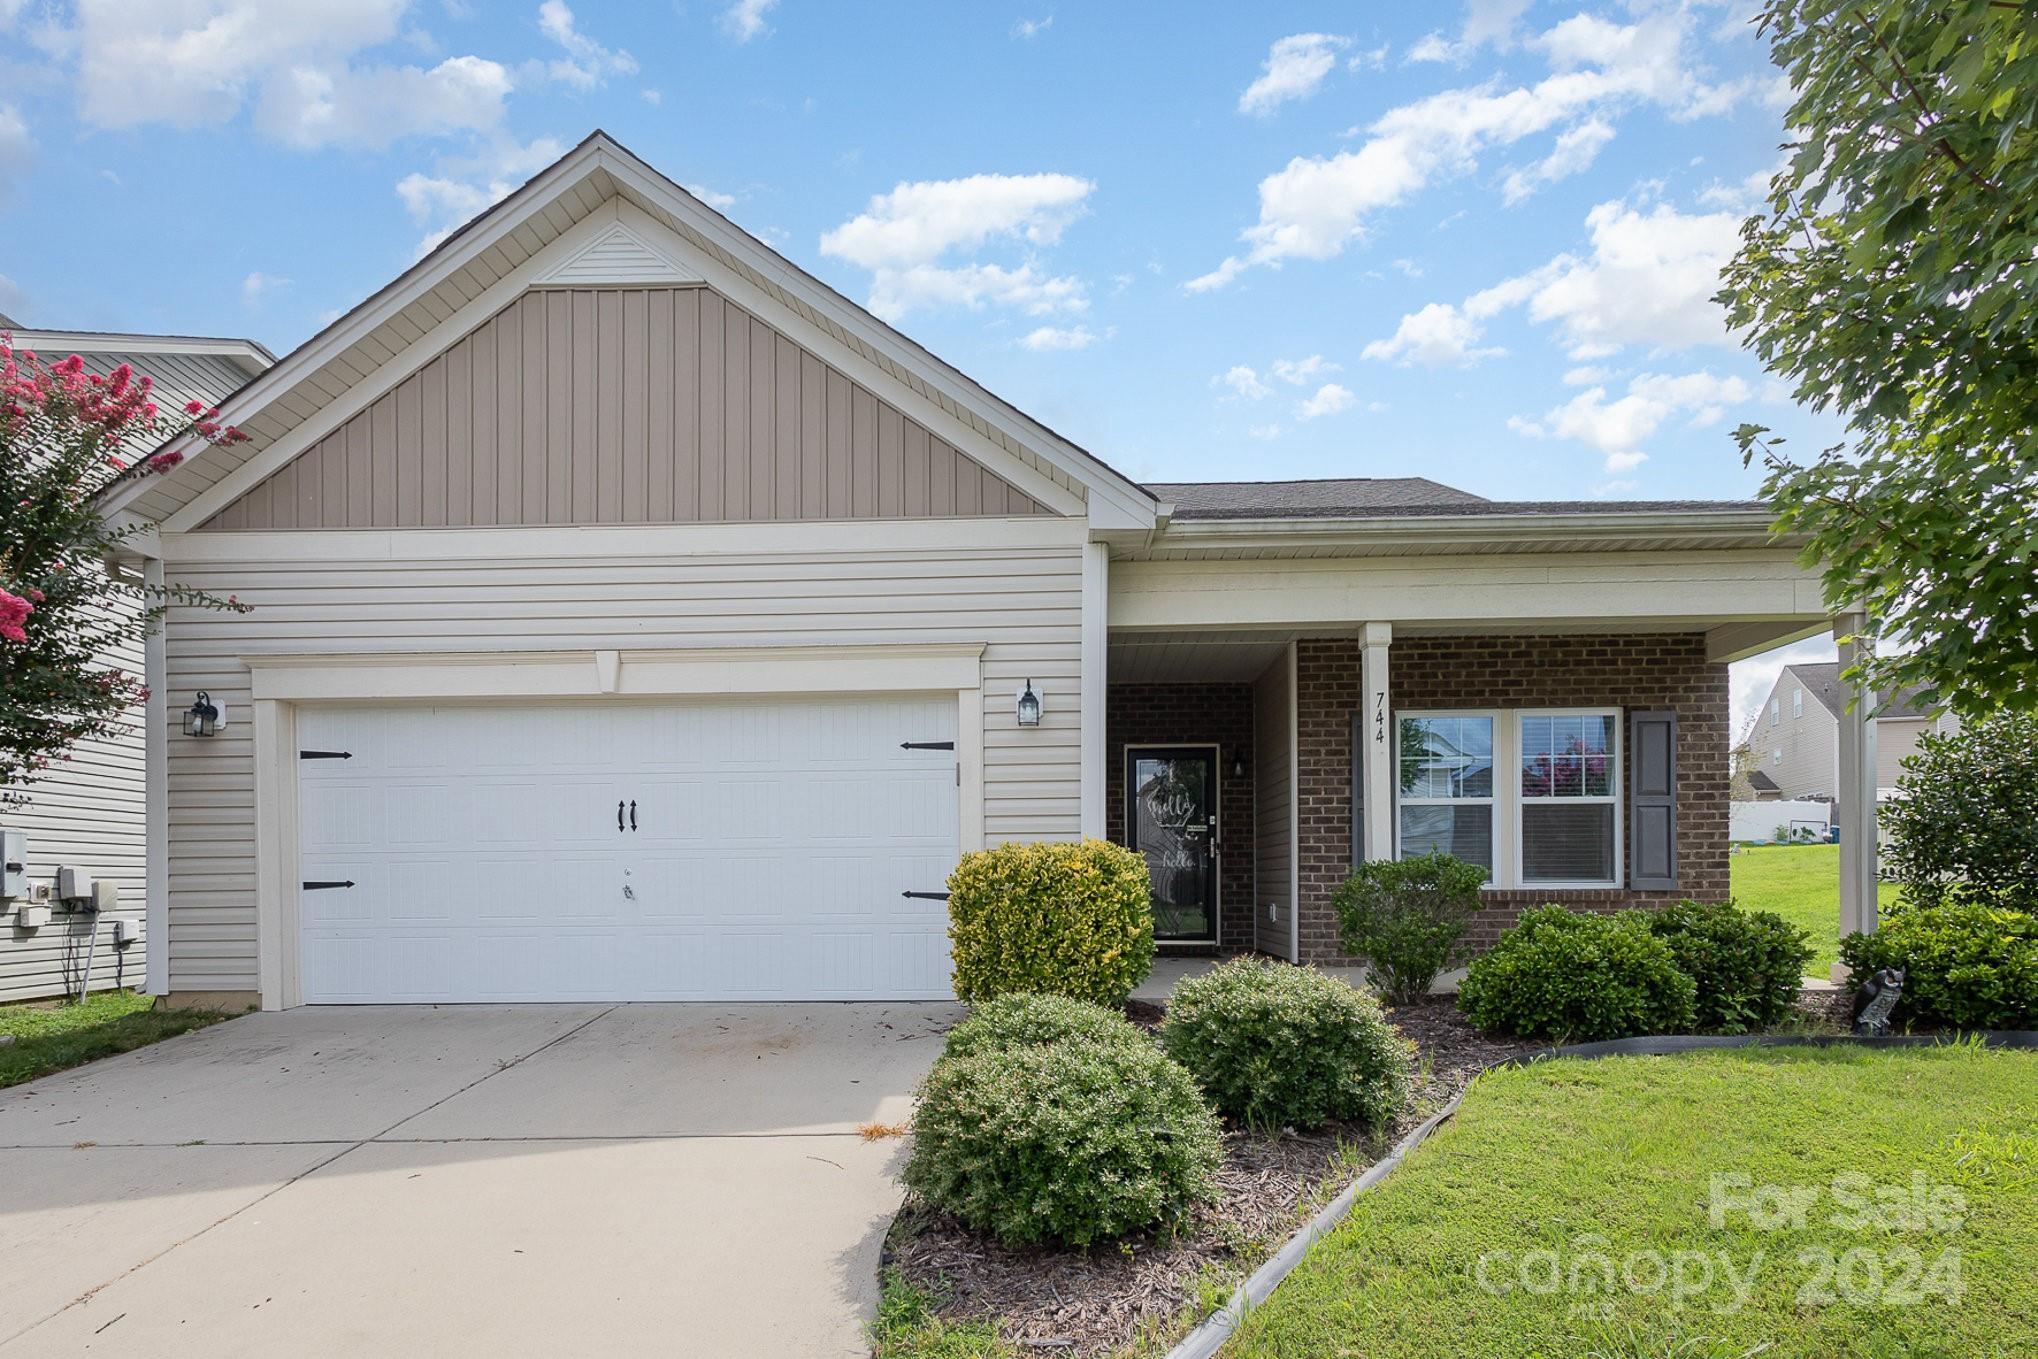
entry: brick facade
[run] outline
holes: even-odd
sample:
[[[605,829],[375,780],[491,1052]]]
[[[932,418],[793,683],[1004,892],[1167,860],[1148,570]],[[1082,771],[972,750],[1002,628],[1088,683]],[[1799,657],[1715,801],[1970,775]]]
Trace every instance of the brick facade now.
[[[1705,638],[1701,634],[1395,639],[1389,659],[1390,704],[1394,710],[1613,706],[1677,712],[1677,891],[1527,889],[1490,892],[1467,937],[1476,947],[1488,947],[1525,907],[1552,901],[1595,910],[1682,899],[1718,900],[1728,897],[1729,701],[1727,666],[1706,661]],[[1298,643],[1301,937],[1303,961],[1341,963],[1329,896],[1350,870],[1351,715],[1361,701],[1361,646],[1356,639],[1320,639]]]
[[[1254,721],[1253,692],[1250,684],[1179,683],[1111,685],[1108,689],[1106,733],[1107,837],[1116,843],[1126,843],[1125,746],[1152,744],[1219,744],[1219,944],[1227,950],[1250,946],[1254,890],[1252,744]],[[1247,775],[1236,779],[1230,775],[1234,757],[1243,761]]]

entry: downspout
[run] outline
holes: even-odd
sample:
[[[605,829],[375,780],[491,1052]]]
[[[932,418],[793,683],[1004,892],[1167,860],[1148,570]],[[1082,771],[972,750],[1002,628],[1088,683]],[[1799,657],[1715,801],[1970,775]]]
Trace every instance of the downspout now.
[[[145,795],[145,993],[160,997],[169,993],[168,947],[168,769],[167,616],[144,640],[146,698],[144,703]],[[149,556],[143,562],[145,602],[162,599],[166,572],[161,557]]]

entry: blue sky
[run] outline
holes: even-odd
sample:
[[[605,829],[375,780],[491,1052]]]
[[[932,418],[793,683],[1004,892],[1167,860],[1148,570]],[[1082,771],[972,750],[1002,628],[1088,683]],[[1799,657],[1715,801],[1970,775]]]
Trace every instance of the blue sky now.
[[[1727,333],[1706,295],[1781,138],[1782,92],[1741,2],[1180,5],[1040,3],[844,5],[792,0],[625,4],[463,0],[0,0],[0,308],[29,325],[251,335],[283,353],[409,265],[424,246],[599,125],[796,261],[1135,477],[1157,480],[1419,473],[1502,498],[1739,496],[1755,489],[1725,433],[1742,418],[1775,425],[1802,446],[1828,439],[1831,423],[1798,412]]]

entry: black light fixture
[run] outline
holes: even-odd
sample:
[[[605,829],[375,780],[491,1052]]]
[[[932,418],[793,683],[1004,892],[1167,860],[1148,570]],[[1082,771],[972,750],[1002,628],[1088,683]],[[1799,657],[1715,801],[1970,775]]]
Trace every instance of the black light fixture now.
[[[1017,699],[1017,724],[1021,727],[1036,727],[1040,725],[1042,710],[1041,699],[1033,688],[1029,677]]]
[[[212,737],[221,725],[220,710],[213,704],[207,691],[199,691],[193,704],[185,715],[184,728],[186,735],[197,737]]]

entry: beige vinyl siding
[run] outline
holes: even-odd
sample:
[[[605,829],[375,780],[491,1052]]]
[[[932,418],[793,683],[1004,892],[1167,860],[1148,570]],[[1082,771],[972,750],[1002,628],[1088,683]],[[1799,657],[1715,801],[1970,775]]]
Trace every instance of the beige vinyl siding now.
[[[1282,957],[1291,957],[1291,918],[1293,910],[1294,814],[1291,783],[1293,762],[1291,661],[1287,650],[1256,683],[1254,693],[1255,865],[1256,895],[1254,917],[1254,943],[1257,950]],[[1267,918],[1270,903],[1278,908],[1278,920]]]
[[[1771,694],[1771,702],[1780,702],[1780,720],[1772,728],[1767,704],[1760,712],[1751,741],[1756,766],[1777,782],[1784,800],[1807,797],[1830,799],[1837,797],[1837,748],[1838,720],[1811,690],[1803,689],[1802,715],[1793,717],[1792,692],[1803,688],[1797,678],[1786,669]],[[1778,748],[1784,752],[1781,764],[1772,763],[1772,752]]]
[[[416,526],[687,523],[1038,515],[1047,509],[745,310],[706,288],[540,288],[524,295],[207,522],[208,529],[370,528]]]
[[[1892,789],[1903,774],[1902,761],[1918,752],[1919,738],[1932,729],[1932,721],[1928,717],[1879,719],[1876,723],[1877,755],[1876,788]]]
[[[98,944],[90,981],[94,991],[120,984],[139,987],[144,983],[144,946],[140,941],[117,953],[112,942],[115,915],[141,925],[145,902],[145,757],[140,710],[133,712],[127,730],[82,741],[27,788],[31,800],[20,806],[0,806],[0,826],[25,832],[28,840],[28,869],[32,880],[54,884],[58,867],[74,866],[118,885],[118,910],[97,920]],[[0,1001],[37,998],[75,991],[95,926],[91,916],[64,911],[52,900],[51,923],[34,932],[13,927],[11,917],[0,917]],[[138,643],[106,652],[102,661],[136,674],[143,672],[142,646]]]
[[[256,566],[203,563],[201,535],[168,567],[171,581],[241,597],[256,606],[246,616],[177,609],[167,639],[171,715],[200,687],[226,703],[231,726],[211,740],[170,737],[169,986],[174,991],[257,989],[255,821],[249,671],[239,658],[258,654],[857,645],[950,642],[983,643],[984,826],[987,841],[1074,837],[1079,833],[1081,525],[1052,519],[1024,539],[1042,546],[893,548],[742,555],[704,553],[520,560],[477,529],[472,552],[459,558],[281,562]],[[1041,728],[1020,730],[1013,719],[1014,695],[1029,677],[1045,701]],[[896,542],[912,543],[911,527],[901,524]]]

